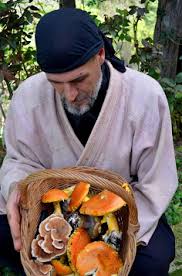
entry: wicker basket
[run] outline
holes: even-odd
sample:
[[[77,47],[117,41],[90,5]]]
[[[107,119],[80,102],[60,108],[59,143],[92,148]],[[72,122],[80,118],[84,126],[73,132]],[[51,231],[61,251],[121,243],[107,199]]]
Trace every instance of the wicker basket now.
[[[50,189],[55,188],[59,188],[63,189],[82,181],[88,182],[92,191],[97,193],[104,189],[112,191],[122,197],[127,203],[127,207],[123,208],[119,212],[119,226],[123,233],[123,240],[120,254],[124,264],[122,271],[118,276],[126,276],[128,275],[134,260],[136,253],[136,232],[138,231],[139,227],[137,216],[137,210],[132,190],[129,194],[122,186],[122,184],[127,182],[122,177],[117,174],[110,171],[103,170],[99,170],[95,168],[85,167],[73,167],[69,168],[66,168],[54,170],[45,170],[32,174],[22,181],[21,185],[22,193],[20,210],[22,215],[21,232],[22,242],[21,259],[26,275],[41,276],[42,274],[37,272],[37,268],[34,263],[31,257],[31,243],[35,236],[42,208],[41,201],[41,196]]]

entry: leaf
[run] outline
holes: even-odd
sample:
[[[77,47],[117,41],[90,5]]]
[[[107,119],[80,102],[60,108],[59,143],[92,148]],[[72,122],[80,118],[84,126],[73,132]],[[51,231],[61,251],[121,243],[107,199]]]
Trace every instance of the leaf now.
[[[134,15],[136,13],[137,9],[137,7],[135,6],[130,6],[129,9],[130,7],[129,13],[130,15]]]
[[[177,93],[179,93],[177,92],[182,93],[182,85],[180,84],[179,84],[175,86],[175,92]]]
[[[146,12],[146,10],[147,9],[143,8],[138,7],[137,10],[137,16],[140,17],[144,16]]]
[[[24,14],[24,15],[29,23],[32,23],[33,19],[33,17],[30,11],[26,10]]]
[[[0,10],[5,10],[6,8],[6,4],[1,2],[0,3]]]
[[[32,14],[34,15],[33,16],[36,18],[40,19],[42,17],[41,14],[40,14],[36,12]]]
[[[182,99],[182,92],[179,92],[175,94],[175,98],[178,99]]]
[[[40,9],[35,6],[32,5],[28,7],[30,8],[30,9],[34,11],[40,11],[38,10]]]
[[[175,86],[175,81],[173,79],[167,78],[162,78],[161,80],[161,84],[167,86],[171,87],[172,88],[176,87]]]
[[[177,74],[176,77],[176,83],[182,83],[182,72],[181,72]]]
[[[182,153],[182,145],[177,147],[176,146],[176,150]],[[179,159],[177,159],[176,162],[178,161],[180,163],[181,160]]]

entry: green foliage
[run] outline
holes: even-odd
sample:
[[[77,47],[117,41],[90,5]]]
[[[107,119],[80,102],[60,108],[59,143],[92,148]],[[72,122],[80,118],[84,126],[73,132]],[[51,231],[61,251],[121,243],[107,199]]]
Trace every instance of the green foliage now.
[[[32,38],[34,33],[32,27],[35,23],[41,16],[38,6],[32,5],[32,0],[27,1],[26,5],[24,0],[17,0],[15,1],[8,1],[5,3],[1,3],[0,8],[0,74],[0,79],[3,89],[4,85],[8,89],[9,97],[10,98],[12,97],[13,91],[18,85],[21,80],[38,71],[38,67],[35,62],[35,49],[32,45]]]
[[[166,94],[168,101],[171,114],[173,131],[173,135],[175,140],[179,140],[182,136],[182,73],[178,73],[175,79],[175,80],[167,78],[163,78],[159,79],[160,82]]]
[[[178,153],[176,159],[176,165],[178,170],[178,174],[179,184],[178,188],[172,200],[166,213],[167,217],[169,223],[173,225],[174,224],[180,223],[182,220],[182,215],[181,217],[182,211],[182,145],[181,147],[177,147],[177,149],[176,149]]]

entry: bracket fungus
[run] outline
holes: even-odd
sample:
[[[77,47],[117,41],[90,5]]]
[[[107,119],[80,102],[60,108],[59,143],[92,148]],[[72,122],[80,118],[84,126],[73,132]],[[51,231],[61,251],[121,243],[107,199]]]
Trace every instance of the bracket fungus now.
[[[42,244],[43,240],[44,239],[39,236],[41,235],[37,235],[36,239],[33,240],[31,246],[31,251],[32,255],[36,260],[37,261],[41,262],[43,263],[48,262],[55,258],[55,257],[60,255],[60,250],[59,250],[55,248],[54,252],[50,254],[46,253],[41,247],[40,245]],[[65,247],[63,252],[67,250],[66,249]]]
[[[36,269],[42,273],[43,275],[47,275],[48,273],[52,271],[53,267],[51,264],[44,264],[40,262],[36,261],[35,260]]]
[[[32,247],[32,256],[36,258],[38,261],[42,262],[46,262],[51,260],[57,256],[59,256],[65,253],[66,252],[69,235],[71,234],[72,229],[71,227],[63,217],[59,216],[57,216],[53,214],[47,218],[43,221],[41,223],[39,226],[39,233],[40,233],[32,242],[31,249]]]

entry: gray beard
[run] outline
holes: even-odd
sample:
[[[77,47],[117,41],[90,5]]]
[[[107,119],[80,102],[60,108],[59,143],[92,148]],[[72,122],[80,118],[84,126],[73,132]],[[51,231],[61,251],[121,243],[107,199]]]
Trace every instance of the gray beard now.
[[[92,94],[88,99],[88,103],[87,103],[82,106],[77,106],[68,102],[64,95],[61,95],[61,100],[64,107],[68,112],[74,115],[80,116],[81,115],[82,115],[91,109],[95,102],[98,96],[99,91],[102,83],[103,75],[101,70],[101,72],[100,77],[96,84]],[[81,101],[83,97],[83,95],[78,95],[77,98]]]

